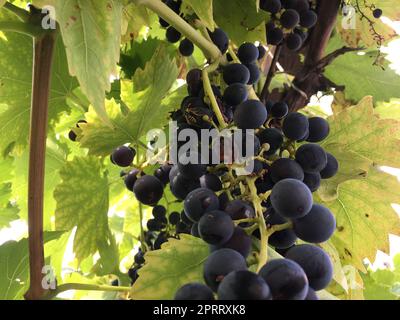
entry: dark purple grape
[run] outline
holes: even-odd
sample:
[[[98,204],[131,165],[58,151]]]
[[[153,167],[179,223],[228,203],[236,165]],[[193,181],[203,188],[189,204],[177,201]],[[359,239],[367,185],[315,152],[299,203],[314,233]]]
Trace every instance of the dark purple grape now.
[[[146,175],[139,178],[134,184],[133,191],[137,199],[142,203],[148,205],[155,205],[162,198],[163,192],[164,187],[160,180],[153,176],[149,175]]]
[[[212,290],[205,285],[204,284],[196,283],[189,283],[179,288],[175,295],[174,300],[214,300],[214,298]]]
[[[284,28],[288,29],[292,29],[297,25],[298,25],[300,21],[300,17],[298,12],[296,10],[290,9],[288,9],[281,15],[280,20],[281,24]]]
[[[179,46],[179,50],[182,55],[187,57],[192,55],[194,51],[194,47],[193,43],[189,40],[187,39],[185,39],[181,41]]]
[[[129,147],[125,146],[121,146],[114,150],[112,154],[112,159],[113,163],[121,167],[127,167],[131,165],[133,161],[136,154],[135,150]]]

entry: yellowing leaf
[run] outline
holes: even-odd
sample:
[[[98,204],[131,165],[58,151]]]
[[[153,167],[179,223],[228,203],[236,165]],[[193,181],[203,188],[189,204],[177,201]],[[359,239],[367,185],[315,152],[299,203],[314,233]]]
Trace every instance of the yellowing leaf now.
[[[159,46],[151,59],[146,65],[144,69],[139,69],[136,71],[132,81],[127,80],[121,81],[121,97],[126,108],[123,112],[120,106],[114,101],[107,101],[106,110],[113,127],[106,126],[91,109],[86,116],[88,121],[87,125],[82,126],[82,135],[80,138],[81,145],[89,149],[91,154],[98,155],[108,155],[115,148],[125,143],[134,143],[144,136],[150,130],[156,128],[162,128],[168,121],[168,113],[179,106],[179,104],[170,103],[164,104],[162,99],[177,96],[181,99],[180,90],[175,91],[168,96],[168,92],[175,81],[178,73],[178,69],[173,59],[170,59],[165,46]]]
[[[104,105],[105,96],[105,92],[111,90],[110,76],[116,73],[116,68],[119,58],[121,34],[122,6],[121,2],[110,0],[89,0],[85,1],[73,0],[69,1],[59,0],[55,0],[55,8],[62,35],[67,52],[70,73],[78,79],[81,86],[82,90],[87,96],[102,120],[108,122],[107,116]]]
[[[67,163],[60,171],[62,181],[56,188],[54,195],[57,202],[56,213],[56,230],[69,230],[76,226],[77,228],[74,240],[74,251],[79,261],[96,252],[99,245],[108,241],[109,232],[107,215],[109,204],[109,196],[108,179],[103,175],[101,163],[97,158],[88,157],[76,158],[72,161]]]
[[[339,31],[344,41],[349,45],[355,47],[363,45],[370,47],[376,47],[377,39],[381,39],[382,44],[386,43],[396,36],[396,32],[388,25],[384,23],[381,19],[377,19],[373,17],[373,9],[371,9],[371,4],[378,8],[382,9],[383,15],[395,21],[400,20],[400,0],[368,0],[364,1],[353,1],[358,3],[354,7],[356,11],[355,18],[355,28],[343,28],[342,21],[344,21],[344,25],[347,25],[348,19],[340,15],[338,19],[338,25]]]
[[[181,235],[181,240],[170,239],[164,244],[160,250],[148,252],[145,256],[146,262],[139,272],[139,277],[133,286],[131,292],[131,298],[135,300],[169,300],[173,299],[176,291],[183,285],[189,282],[198,282],[203,283],[203,264],[209,253],[208,245],[201,239],[186,235]]]
[[[394,203],[400,203],[400,183],[396,178],[385,173],[381,172],[374,168],[370,170],[367,177],[363,179],[347,181],[339,185],[338,192],[338,197],[334,201],[328,202],[316,201],[329,207],[336,217],[336,222],[337,226],[336,231],[330,241],[336,248],[339,253],[343,266],[352,265],[360,270],[364,271],[363,259],[368,258],[373,262],[377,249],[388,253],[389,245],[389,234],[400,234],[400,219],[391,206]]]
[[[343,111],[328,118],[331,128],[331,132],[327,139],[321,145],[329,149],[329,145],[341,145],[342,150],[353,152],[373,163],[380,165],[385,165],[395,167],[400,167],[400,140],[395,138],[400,129],[400,122],[389,119],[379,119],[374,113],[372,97],[365,97],[355,107],[347,108]],[[334,154],[334,147],[329,150]]]

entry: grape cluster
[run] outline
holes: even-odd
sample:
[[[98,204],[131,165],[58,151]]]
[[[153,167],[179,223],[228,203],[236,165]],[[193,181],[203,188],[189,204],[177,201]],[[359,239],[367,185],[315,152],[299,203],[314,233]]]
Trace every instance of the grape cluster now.
[[[133,192],[139,202],[152,207],[152,218],[148,221],[145,235],[146,249],[157,250],[171,237],[178,238],[184,233],[200,238],[209,246],[210,254],[205,262],[203,271],[204,283],[189,283],[180,288],[176,293],[175,299],[186,300],[196,299],[211,300],[217,296],[219,300],[293,300],[316,299],[315,291],[325,288],[332,278],[332,264],[329,257],[317,244],[329,240],[336,227],[336,222],[329,209],[313,202],[312,193],[319,189],[322,179],[332,178],[338,172],[338,163],[334,156],[328,153],[318,144],[329,135],[330,129],[327,121],[319,117],[308,117],[298,112],[290,112],[289,106],[283,101],[269,101],[265,104],[259,101],[253,89],[260,77],[259,61],[264,55],[266,50],[251,43],[244,43],[237,50],[237,55],[232,51],[227,55],[229,41],[224,31],[217,28],[209,37],[227,58],[207,76],[199,69],[191,69],[186,76],[188,95],[182,100],[180,108],[169,115],[177,123],[176,134],[187,128],[198,135],[198,145],[191,146],[190,153],[180,153],[177,163],[163,163],[151,174],[145,173],[140,165],[132,165],[137,152],[128,146],[120,146],[111,154],[111,161],[124,169],[122,176],[127,189]],[[207,154],[221,156],[219,163],[204,160],[202,133],[221,128],[221,117],[225,130],[241,132],[243,139],[227,146],[215,144],[215,140],[206,141]],[[256,247],[265,248],[269,245],[283,254],[286,258],[270,260],[264,265],[259,265],[258,272],[249,271],[256,258],[254,251]],[[253,155],[245,161],[252,161],[252,170],[239,173],[243,166],[239,166],[232,160],[239,151],[245,149],[249,141],[253,141]],[[167,187],[179,202],[183,202],[183,212],[170,212],[159,203]],[[145,262],[141,252],[129,272],[133,282],[138,278],[137,271]],[[197,161],[184,162],[184,156],[189,156]],[[188,141],[176,142],[177,150]],[[299,239],[307,244],[296,244]],[[266,238],[265,232],[272,232]]]
[[[260,0],[260,8],[265,11],[271,13],[271,20],[267,25],[267,42],[271,45],[279,45],[284,42],[288,49],[295,51],[299,50],[308,37],[308,30],[314,27],[317,22],[318,17],[315,11],[313,10],[311,1],[305,0]]]

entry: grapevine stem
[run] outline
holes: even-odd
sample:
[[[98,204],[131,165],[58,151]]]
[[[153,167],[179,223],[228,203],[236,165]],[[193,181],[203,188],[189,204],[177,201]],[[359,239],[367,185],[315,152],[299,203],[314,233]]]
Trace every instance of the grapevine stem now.
[[[16,15],[20,20],[24,22],[28,22],[30,18],[30,13],[25,10],[9,2],[6,2],[3,7],[5,9],[6,9]]]
[[[269,235],[267,231],[267,228],[263,213],[263,210],[261,205],[261,201],[258,196],[257,191],[257,187],[256,189],[255,182],[256,178],[247,178],[247,184],[250,190],[250,194],[256,213],[256,215],[259,221],[259,227],[261,239],[260,240],[260,247],[259,260],[257,270],[257,272],[264,266],[268,259],[268,248],[267,244]]]
[[[43,296],[44,292],[42,285],[42,272],[44,264],[43,229],[43,220],[45,164],[48,110],[53,55],[56,37],[56,33],[48,33],[40,37],[34,38],[34,56],[31,105],[30,128],[30,141],[28,191],[28,216],[29,248],[30,280],[30,286],[28,291],[25,295],[26,299],[34,300],[39,299]]]
[[[9,31],[27,35],[33,37],[43,34],[43,29],[37,26],[35,26],[31,24],[19,21],[0,21],[0,31]]]
[[[203,69],[202,74],[204,89],[206,94],[209,98],[211,103],[211,106],[218,120],[219,126],[223,129],[227,126],[220,109],[214,94],[209,77],[208,72],[210,72],[214,66],[210,64],[210,66]]]
[[[189,24],[166,5],[162,1],[156,0],[132,0],[139,5],[143,5],[150,9],[170,24],[177,30],[202,50],[206,57],[213,61],[218,60],[221,55],[221,53],[217,47],[198,32]]]
[[[59,286],[54,290],[50,291],[50,292],[42,298],[45,300],[49,300],[56,297],[59,294],[66,291],[73,290],[95,291],[114,292],[129,292],[131,289],[131,287],[116,286],[102,285],[91,284],[73,283],[67,283]]]

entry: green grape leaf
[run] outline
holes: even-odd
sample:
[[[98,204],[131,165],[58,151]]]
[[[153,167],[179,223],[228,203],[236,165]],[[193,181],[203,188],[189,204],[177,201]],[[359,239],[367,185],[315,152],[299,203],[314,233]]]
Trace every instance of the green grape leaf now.
[[[223,29],[228,35],[230,39],[238,45],[240,45],[244,42],[252,42],[259,41],[265,44],[266,40],[265,22],[268,15],[261,10],[257,11],[256,1],[252,0],[232,0],[228,1],[222,0],[214,0],[213,4],[214,14],[214,18],[219,27]]]
[[[170,239],[167,243],[163,244],[160,250],[148,252],[145,257],[146,261],[145,265],[139,270],[139,277],[133,286],[131,292],[131,297],[135,300],[169,300],[173,299],[177,289],[188,282],[197,282],[204,283],[203,276],[203,264],[209,254],[209,249],[207,245],[203,240],[187,235],[181,235],[181,240]]]
[[[369,269],[367,274],[363,274],[362,277],[364,281],[364,294],[367,300],[400,300],[400,293],[399,289],[400,279],[400,267],[397,262],[400,261],[400,253],[394,257],[394,268],[390,269],[378,269],[374,271]]]
[[[65,165],[60,171],[60,176],[62,181],[55,189],[54,194],[57,204],[55,213],[57,230],[70,230],[76,226],[77,228],[74,240],[74,251],[78,260],[80,261],[97,251],[99,245],[108,239],[108,221],[109,193],[108,180],[102,171],[102,166],[100,162],[97,158],[89,157],[77,157]]]
[[[339,15],[337,25],[342,39],[349,45],[355,47],[362,45],[369,47],[376,47],[378,38],[382,44],[386,43],[397,35],[395,31],[391,26],[379,19],[373,18],[373,9],[371,9],[371,4],[376,8],[381,8],[384,16],[396,21],[400,20],[400,0],[369,0],[367,1],[357,1],[357,5],[353,6],[356,10],[356,15],[349,14],[347,18],[342,15]],[[350,22],[354,19],[354,26]]]
[[[15,143],[15,148],[22,149],[28,144],[31,97],[32,69],[32,39],[28,36],[16,33],[6,32],[3,37],[0,37],[0,144],[0,151],[3,152],[10,144]],[[72,94],[72,90],[78,86],[76,80],[69,75],[67,61],[64,47],[62,43],[61,37],[59,37],[56,44],[53,62],[51,87],[49,105],[49,120],[52,124],[59,116],[62,111],[70,110],[65,100]],[[0,9],[0,20],[9,16],[5,9]]]
[[[394,97],[400,97],[400,75],[389,66],[389,62],[385,59],[382,59],[382,66],[374,65],[378,52],[376,51],[368,51],[361,54],[357,52],[349,52],[336,58],[331,64],[327,66],[324,73],[327,78],[336,84],[345,86],[345,90],[346,98],[355,101],[361,100],[364,96],[369,95],[373,96],[376,101],[388,101]],[[332,51],[343,46],[339,37],[335,37],[330,40],[328,51]]]
[[[380,119],[374,113],[373,103],[371,97],[366,97],[360,101],[358,105],[346,108],[339,112],[334,114],[328,118],[331,130],[330,135],[322,142],[322,146],[329,152],[339,159],[339,171],[336,177],[323,181],[318,194],[326,201],[335,199],[337,186],[347,180],[363,178],[367,173],[372,164],[400,167],[400,141],[398,137],[400,126],[398,121],[390,119]]]
[[[23,296],[29,287],[29,261],[28,240],[25,238],[17,242],[15,241],[10,241],[5,243],[0,246],[0,274],[2,275],[0,278],[0,300],[18,300],[23,299]],[[62,232],[44,232],[44,242],[46,243],[59,238],[62,234]]]
[[[125,80],[121,81],[121,97],[128,112],[123,112],[121,107],[114,101],[108,101],[106,105],[108,115],[110,120],[114,124],[112,129],[101,122],[97,115],[90,111],[86,116],[89,124],[82,126],[82,135],[79,139],[82,147],[88,148],[91,154],[98,155],[108,155],[115,148],[125,143],[132,143],[136,142],[150,130],[156,128],[161,128],[167,124],[168,120],[168,113],[176,108],[180,105],[170,103],[171,96],[180,98],[182,90],[174,91],[169,97],[168,92],[175,81],[178,74],[178,69],[174,60],[169,59],[166,52],[167,48],[163,45],[157,49],[152,58],[146,65],[144,69],[138,69],[135,73],[133,81]]]
[[[0,180],[0,229],[5,227],[9,227],[10,222],[19,219],[19,210],[18,206],[10,201],[12,192],[12,181],[15,172],[14,169],[13,158],[8,157],[0,161],[0,173],[1,171]]]
[[[347,181],[339,185],[337,198],[333,201],[325,202],[320,199],[315,199],[320,203],[330,208],[336,218],[336,231],[330,240],[339,253],[343,266],[352,265],[362,271],[366,271],[362,259],[367,258],[373,261],[377,250],[388,252],[389,246],[389,234],[400,234],[400,221],[396,213],[392,207],[392,203],[400,203],[400,184],[396,178],[373,168],[368,173],[367,177],[363,179]]]
[[[213,9],[213,0],[183,0],[183,4],[185,4],[189,5],[204,24],[208,29],[213,31],[214,30]]]
[[[54,212],[56,207],[56,203],[53,196],[54,189],[58,184],[60,179],[59,172],[60,168],[66,163],[67,156],[64,150],[57,144],[48,139],[47,143],[46,156],[45,177],[44,200],[44,217],[43,221],[45,230],[53,225],[51,219],[54,215]],[[12,197],[16,200],[21,213],[20,215],[22,219],[26,220],[28,210],[27,206],[28,192],[28,181],[29,159],[29,150],[26,149],[20,156],[16,156],[14,160],[15,172],[12,182]]]
[[[73,0],[69,1],[59,0],[55,0],[55,8],[63,39],[67,51],[68,63],[71,75],[76,76],[80,84],[82,90],[87,96],[100,118],[104,121],[109,124],[104,104],[105,96],[105,92],[111,90],[110,75],[115,74],[120,51],[122,11],[122,5],[120,1],[102,0],[91,0],[85,1]]]
[[[145,6],[136,4],[131,2],[126,5],[123,9],[122,20],[122,41],[127,42],[133,39],[138,32],[142,29],[142,27],[150,25],[151,21],[150,14]]]

